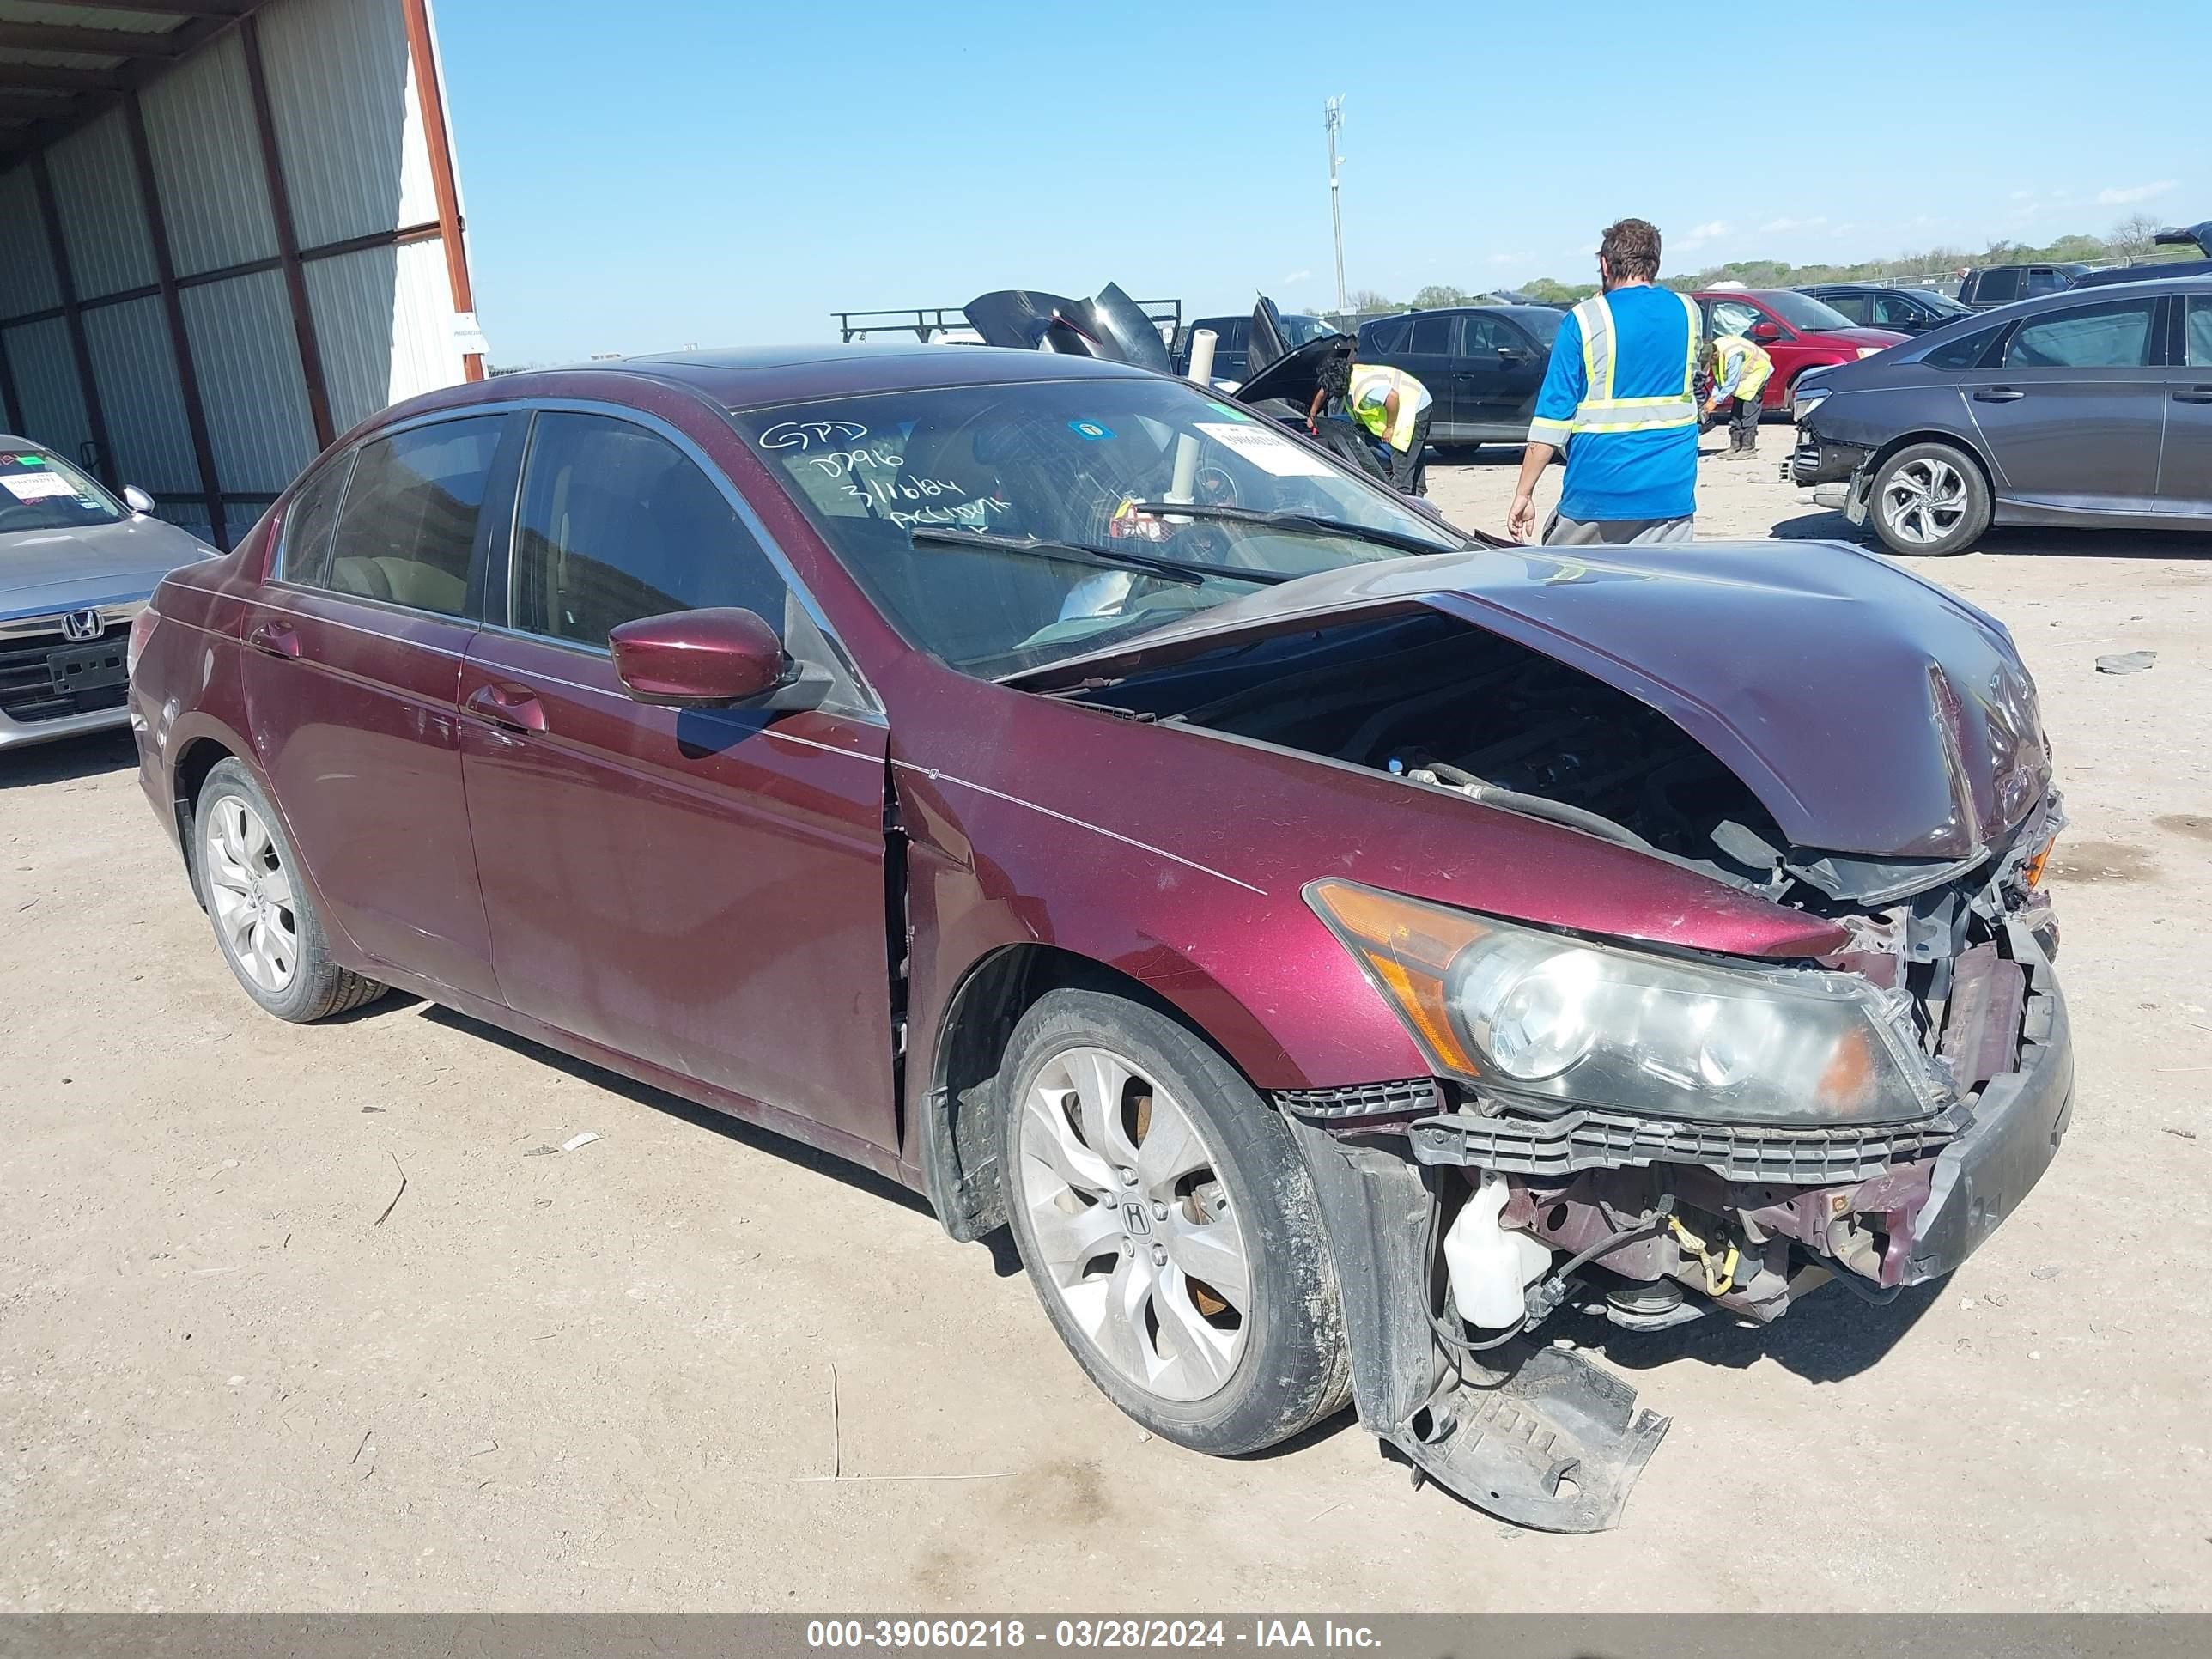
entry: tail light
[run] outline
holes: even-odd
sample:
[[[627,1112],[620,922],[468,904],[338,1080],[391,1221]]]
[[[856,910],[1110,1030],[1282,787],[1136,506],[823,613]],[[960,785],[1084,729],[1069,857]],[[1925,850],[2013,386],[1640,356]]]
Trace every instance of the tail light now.
[[[155,626],[161,619],[150,599],[144,608],[135,616],[131,625],[126,648],[126,672],[135,680],[136,670]]]

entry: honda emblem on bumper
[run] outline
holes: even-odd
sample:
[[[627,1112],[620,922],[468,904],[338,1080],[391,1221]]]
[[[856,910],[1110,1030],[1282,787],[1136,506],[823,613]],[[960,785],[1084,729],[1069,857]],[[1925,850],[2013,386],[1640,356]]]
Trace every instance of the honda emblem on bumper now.
[[[104,632],[105,623],[100,612],[94,608],[65,613],[60,619],[61,631],[66,640],[76,642],[86,642],[99,639]]]

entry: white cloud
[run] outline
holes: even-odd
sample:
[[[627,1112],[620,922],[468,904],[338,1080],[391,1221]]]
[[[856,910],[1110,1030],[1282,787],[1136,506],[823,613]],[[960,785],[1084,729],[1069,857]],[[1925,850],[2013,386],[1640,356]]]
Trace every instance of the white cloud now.
[[[1529,256],[1520,252],[1507,252],[1491,255],[1486,262],[1494,266],[1504,266],[1525,263]]]
[[[1814,228],[1825,226],[1829,222],[1826,215],[1804,217],[1783,216],[1770,221],[1759,227],[1761,233],[1777,233]]]
[[[1727,222],[1711,221],[1695,225],[1686,234],[1673,239],[1672,245],[1675,249],[1682,251],[1692,250],[1729,233],[1730,227]]]
[[[1301,268],[1288,274],[1279,279],[1278,286],[1287,287],[1304,283],[1311,279],[1311,270]]]
[[[2176,181],[2167,179],[2136,185],[2107,188],[2099,191],[2095,199],[2100,205],[2124,205],[2142,203],[2165,194],[2174,188]]]

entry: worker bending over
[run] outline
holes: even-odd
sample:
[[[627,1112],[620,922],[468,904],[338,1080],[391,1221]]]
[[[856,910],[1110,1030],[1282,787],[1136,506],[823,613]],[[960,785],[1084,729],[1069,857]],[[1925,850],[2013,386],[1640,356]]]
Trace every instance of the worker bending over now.
[[[1527,541],[1534,529],[1534,489],[1558,449],[1567,450],[1560,503],[1546,525],[1541,540],[1553,545],[1690,540],[1693,531],[1699,413],[1694,386],[1703,329],[1696,301],[1655,284],[1661,258],[1661,233],[1643,219],[1623,219],[1605,230],[1597,258],[1602,292],[1575,306],[1554,339],[1508,520],[1509,533]]]
[[[1371,435],[1388,465],[1388,479],[1401,494],[1425,494],[1424,461],[1433,405],[1433,397],[1418,378],[1398,368],[1357,362],[1348,349],[1333,354],[1322,368],[1321,380],[1309,409],[1309,432],[1316,431],[1318,418],[1331,397],[1340,399],[1346,412]]]
[[[1760,346],[1742,336],[1722,334],[1705,343],[1701,366],[1711,386],[1704,412],[1710,417],[1731,401],[1729,457],[1755,455],[1758,430],[1763,404],[1763,389],[1772,374],[1772,359]]]

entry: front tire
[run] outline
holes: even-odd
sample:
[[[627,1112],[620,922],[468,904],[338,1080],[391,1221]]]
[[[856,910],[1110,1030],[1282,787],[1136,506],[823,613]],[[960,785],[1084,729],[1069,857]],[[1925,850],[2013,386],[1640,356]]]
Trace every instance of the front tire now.
[[[193,875],[225,960],[243,988],[263,1008],[287,1022],[309,1023],[368,1004],[388,988],[337,965],[330,955],[325,932],[275,811],[258,783],[240,761],[227,758],[210,769],[197,803],[192,838]]]
[[[1310,1177],[1285,1122],[1224,1060],[1189,1030],[1152,1008],[1100,993],[1061,989],[1040,999],[1018,1025],[1001,1069],[1001,1162],[1015,1241],[1048,1316],[1079,1363],[1104,1395],[1149,1431],[1198,1451],[1229,1456],[1272,1447],[1342,1408],[1350,1397],[1349,1364],[1334,1270]]]
[[[1989,486],[1974,459],[1951,445],[1930,441],[1907,446],[1885,461],[1877,471],[1869,493],[1869,519],[1884,545],[1893,554],[1923,556],[1952,556],[1969,550],[1987,528],[1992,514]]]

